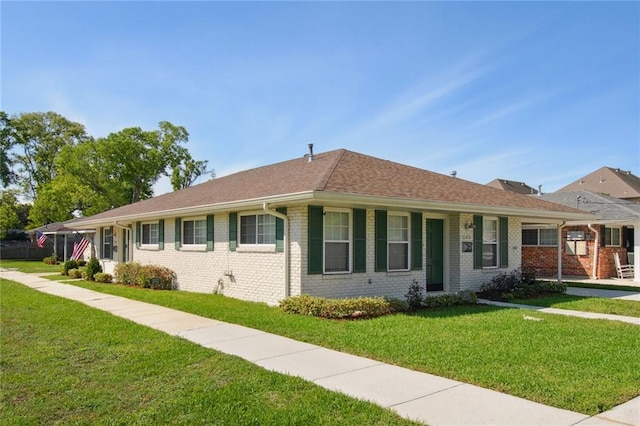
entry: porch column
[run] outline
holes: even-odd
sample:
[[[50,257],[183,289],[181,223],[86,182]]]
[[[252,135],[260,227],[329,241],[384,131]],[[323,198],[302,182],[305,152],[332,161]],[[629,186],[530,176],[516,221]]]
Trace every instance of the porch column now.
[[[67,240],[68,236],[65,232],[64,237],[64,247],[63,252],[64,260],[66,263],[67,257]]]
[[[563,242],[562,233],[563,224],[558,224],[557,227],[557,281],[560,282],[562,281],[562,246]]]
[[[634,277],[633,282],[640,282],[640,221],[634,223],[634,257],[633,255],[634,260],[633,265],[634,263]]]

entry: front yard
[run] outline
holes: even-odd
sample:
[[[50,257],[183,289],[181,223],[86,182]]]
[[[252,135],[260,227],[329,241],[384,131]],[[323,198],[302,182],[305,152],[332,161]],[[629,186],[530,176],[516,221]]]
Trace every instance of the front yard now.
[[[261,304],[244,302],[222,296],[174,291],[153,291],[136,288],[74,280],[73,285],[165,306],[211,318],[247,326],[330,348],[477,385],[553,406],[592,415],[607,410],[640,394],[640,359],[637,355],[640,347],[640,327],[615,321],[591,320],[480,305],[427,310],[412,314],[399,314],[369,320],[335,321],[285,314],[281,310]]]

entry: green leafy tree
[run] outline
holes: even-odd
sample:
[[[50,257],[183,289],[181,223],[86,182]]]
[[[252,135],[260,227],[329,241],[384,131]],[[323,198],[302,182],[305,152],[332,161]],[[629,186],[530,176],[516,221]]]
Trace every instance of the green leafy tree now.
[[[2,191],[0,197],[0,239],[6,239],[8,231],[12,229],[24,229],[20,220],[18,212],[18,202],[15,191]]]
[[[193,159],[187,152],[181,164],[173,169],[171,179],[172,188],[175,190],[183,189],[189,187],[202,175],[208,172],[213,179],[215,176],[215,172],[205,170],[207,169],[208,161],[204,160],[199,161]]]
[[[10,164],[18,167],[13,170],[15,177],[14,181],[22,187],[25,196],[34,200],[38,196],[38,191],[54,179],[56,175],[55,161],[59,152],[66,146],[71,146],[89,140],[83,125],[79,123],[73,122],[54,112],[35,112],[31,113],[23,113],[3,120],[2,147]]]
[[[4,111],[0,111],[0,183],[3,187],[7,187],[15,181],[17,177],[13,170],[13,165],[14,163],[12,153],[13,146],[15,145],[15,139],[13,135],[13,131],[10,118],[8,116]]]

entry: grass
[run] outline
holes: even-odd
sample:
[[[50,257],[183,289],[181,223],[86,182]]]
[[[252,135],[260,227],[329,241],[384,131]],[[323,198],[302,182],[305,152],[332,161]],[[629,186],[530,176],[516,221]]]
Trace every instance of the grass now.
[[[640,327],[611,321],[593,320],[536,313],[543,321],[526,321],[521,310],[483,306],[436,309],[410,315],[396,315],[364,321],[331,321],[285,314],[278,309],[261,304],[245,302],[217,295],[182,292],[152,291],[129,287],[74,281],[74,285],[165,306],[211,318],[255,328],[330,348],[482,386],[550,405],[592,415],[607,410],[640,394],[640,361],[637,356],[637,349],[640,345]]]
[[[10,260],[0,260],[0,267],[11,270],[18,270],[22,272],[29,273],[60,273],[63,264],[51,265],[45,264],[41,261]]]
[[[640,302],[636,301],[599,298],[557,294],[538,298],[519,300],[521,299],[517,299],[512,302],[528,305],[550,307],[562,309],[575,310],[587,312],[600,313],[636,317],[640,317]]]
[[[323,389],[301,379],[269,372],[235,357],[229,356],[133,323],[75,302],[44,294],[7,280],[0,280],[2,319],[0,370],[2,374],[0,422],[5,425],[72,424],[289,424],[329,425],[356,424],[413,424],[380,407]]]
[[[607,410],[640,394],[640,359],[636,356],[640,343],[640,326],[603,320],[593,320],[536,313],[543,321],[527,321],[520,310],[481,305],[428,310],[415,314],[394,315],[363,321],[332,321],[286,314],[278,309],[262,304],[245,302],[218,295],[183,292],[152,291],[131,287],[76,281],[74,285],[173,308],[207,317],[271,332],[314,344],[477,385],[553,406],[592,415]]]

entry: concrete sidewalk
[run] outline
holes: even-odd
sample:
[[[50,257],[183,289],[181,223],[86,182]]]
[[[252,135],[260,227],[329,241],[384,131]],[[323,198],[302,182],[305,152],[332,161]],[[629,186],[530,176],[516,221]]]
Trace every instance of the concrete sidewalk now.
[[[250,328],[209,319],[171,309],[93,291],[19,272],[2,270],[0,277],[19,282],[42,292],[74,300],[132,321],[225,353],[234,355],[273,371],[301,377],[328,389],[373,402],[396,412],[401,416],[434,425],[618,425],[640,425],[640,397],[599,415],[593,417],[544,405],[479,387],[343,353]]]

